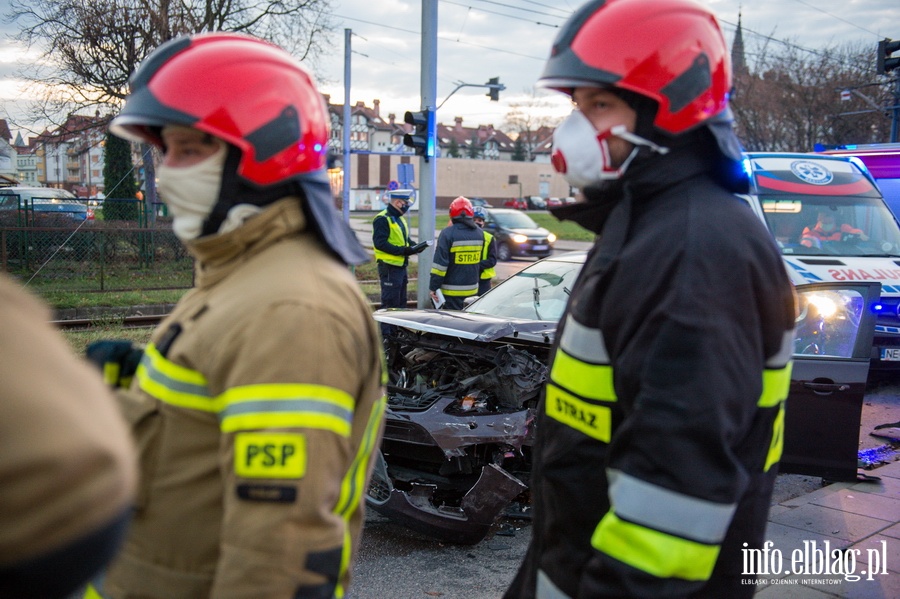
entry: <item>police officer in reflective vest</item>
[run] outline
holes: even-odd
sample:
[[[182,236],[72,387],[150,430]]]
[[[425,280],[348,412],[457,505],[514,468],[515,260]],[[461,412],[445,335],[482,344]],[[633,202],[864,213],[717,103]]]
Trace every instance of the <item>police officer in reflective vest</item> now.
[[[373,220],[373,232],[372,237],[381,290],[381,308],[406,308],[408,300],[407,294],[408,284],[408,266],[409,256],[424,250],[424,245],[416,252],[410,239],[409,226],[404,216],[408,211],[412,203],[408,191],[389,192],[389,202],[385,209],[378,213]],[[391,329],[391,325],[381,324],[382,334],[386,336]]]
[[[484,294],[492,288],[492,280],[496,275],[497,251],[496,246],[496,242],[493,235],[487,231],[483,230],[484,240],[485,245],[482,252],[481,271],[478,293],[479,296]],[[486,220],[486,210],[481,206],[475,206],[473,220],[479,227],[483,228]]]
[[[660,597],[749,599],[755,592],[752,575],[744,574],[743,551],[762,548],[771,495],[781,453],[785,403],[790,382],[795,307],[793,291],[776,244],[762,222],[733,194],[749,189],[728,105],[731,78],[729,52],[714,14],[691,0],[593,0],[575,12],[558,33],[539,83],[571,96],[576,109],[554,131],[552,165],[582,192],[581,202],[552,209],[556,217],[571,220],[599,235],[577,279],[556,333],[548,380],[537,410],[532,478],[533,536],[524,563],[506,595],[507,599]]]
[[[432,300],[438,302],[437,290],[441,290],[445,301],[443,309],[458,310],[464,308],[464,299],[478,294],[481,272],[481,266],[485,241],[484,232],[473,220],[474,212],[471,202],[466,198],[460,196],[453,200],[449,207],[451,224],[442,230],[439,236],[433,260],[429,287]]]
[[[364,494],[380,439],[384,402],[381,342],[369,306],[348,266],[365,262],[369,255],[335,209],[325,168],[329,120],[325,102],[302,65],[279,47],[246,35],[219,32],[176,37],[153,50],[131,77],[131,92],[110,126],[112,134],[155,145],[163,153],[158,173],[160,196],[174,215],[173,230],[197,261],[196,282],[154,332],[129,385],[117,393],[138,443],[141,475],[134,517],[124,547],[95,590],[105,599],[132,597],[164,599],[263,597],[333,598],[346,596],[363,523]],[[110,384],[121,386],[128,375],[129,352],[106,351],[103,367]]]

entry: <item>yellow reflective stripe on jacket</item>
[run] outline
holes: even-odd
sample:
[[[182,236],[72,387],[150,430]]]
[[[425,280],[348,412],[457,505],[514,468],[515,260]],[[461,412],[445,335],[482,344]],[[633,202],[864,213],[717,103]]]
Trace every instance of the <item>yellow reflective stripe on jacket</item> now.
[[[765,462],[764,471],[768,472],[771,467],[779,462],[783,451],[785,409],[784,404],[789,392],[793,362],[789,361],[784,367],[775,369],[767,367],[763,372],[763,382],[761,395],[757,405],[761,408],[776,408],[778,412],[773,423],[773,428],[770,443]]]
[[[758,406],[764,408],[775,407],[787,398],[789,391],[793,363],[789,362],[784,368],[774,369],[766,368],[762,374],[762,392],[758,402]]]
[[[560,349],[554,356],[550,374],[551,380],[563,386],[573,393],[589,399],[613,402],[617,400],[613,384],[613,368],[609,365],[588,364],[577,359]]]
[[[487,260],[489,256],[488,257],[491,242],[493,239],[493,235],[487,231],[483,231],[484,241],[484,245],[482,251],[482,261]],[[493,267],[482,270],[480,277],[482,279],[490,279],[496,276],[496,269]]]
[[[720,547],[691,541],[621,520],[612,512],[608,512],[594,531],[591,541],[592,546],[597,550],[634,568],[659,578],[676,578],[693,581],[704,581],[710,578],[719,554]]]
[[[785,412],[784,403],[782,402],[778,409],[778,413],[773,423],[773,429],[770,444],[765,463],[764,470],[766,472],[774,465],[779,462],[783,452],[784,430],[784,424]]]
[[[395,246],[406,247],[408,244],[408,230],[406,222],[401,216],[398,223],[394,218],[387,214],[387,210],[382,210],[373,220],[383,217],[387,219],[389,227],[388,243]],[[375,258],[389,264],[397,266],[403,266],[405,261],[405,256],[392,254],[383,251],[373,247]]]
[[[545,411],[548,416],[590,437],[606,443],[611,440],[611,410],[607,407],[589,403],[569,393],[552,383],[548,383],[545,392]]]
[[[350,437],[353,416],[354,398],[342,390],[321,385],[280,383],[250,385],[231,388],[216,399],[220,406],[220,427],[223,432],[242,430],[270,428],[312,428],[331,431],[343,437]]]
[[[202,374],[169,361],[151,344],[146,349],[137,373],[140,389],[163,402],[173,406],[217,414],[222,432],[269,428],[312,428],[331,431],[343,437],[349,437],[355,404],[353,397],[345,391],[322,385],[291,383],[258,384],[234,387],[215,397],[211,396]]]
[[[445,296],[468,296],[476,294],[478,289],[477,281],[474,285],[442,285],[441,290]]]
[[[386,404],[386,397],[383,397],[373,404],[363,437],[355,458],[341,484],[340,495],[334,512],[343,518],[345,522],[339,581],[350,567],[352,554],[352,540],[350,532],[349,522],[359,505],[361,496],[365,489],[367,475],[372,453],[375,448],[377,438]],[[334,595],[342,598],[346,591],[339,582]]]
[[[140,389],[166,403],[181,407],[209,412],[217,412],[218,410],[210,395],[205,377],[198,372],[178,365],[164,358],[158,351],[153,344],[149,344],[146,348],[136,373]]]

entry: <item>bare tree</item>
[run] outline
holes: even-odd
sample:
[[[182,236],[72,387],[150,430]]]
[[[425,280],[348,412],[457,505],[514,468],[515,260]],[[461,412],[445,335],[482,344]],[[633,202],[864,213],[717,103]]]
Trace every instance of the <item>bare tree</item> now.
[[[21,26],[16,39],[41,52],[41,59],[20,69],[20,76],[30,82],[30,90],[39,100],[34,104],[29,117],[35,122],[62,124],[69,113],[81,113],[110,115],[121,103],[128,91],[128,78],[145,56],[162,42],[182,34],[212,31],[230,31],[246,33],[272,41],[313,66],[325,50],[329,48],[328,39],[333,30],[329,17],[331,0],[12,0],[6,19]]]
[[[790,43],[773,43],[770,38],[761,42],[746,71],[735,73],[735,84],[731,104],[735,114],[738,134],[747,149],[754,151],[812,151],[817,143],[828,145],[887,141],[890,121],[882,107],[890,106],[890,90],[876,77],[874,48],[857,44],[824,48],[813,52]],[[849,101],[842,101],[840,91],[856,90]]]
[[[527,98],[521,102],[510,102],[510,109],[505,118],[503,130],[522,142],[527,161],[533,161],[533,151],[545,141],[562,119],[547,113],[555,107],[545,99],[537,95],[534,89],[526,89]]]

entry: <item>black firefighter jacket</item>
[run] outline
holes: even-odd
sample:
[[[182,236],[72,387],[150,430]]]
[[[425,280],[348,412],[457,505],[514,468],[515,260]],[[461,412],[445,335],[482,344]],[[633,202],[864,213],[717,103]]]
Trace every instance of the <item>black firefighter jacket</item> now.
[[[629,170],[628,178],[556,213],[602,234],[587,258],[559,327],[548,383],[539,409],[532,487],[535,509],[532,545],[507,598],[682,597],[734,598],[753,595],[753,585],[741,585],[741,549],[761,546],[781,446],[784,402],[789,387],[795,298],[777,248],[764,226],[745,203],[711,178],[716,159],[687,146]]]

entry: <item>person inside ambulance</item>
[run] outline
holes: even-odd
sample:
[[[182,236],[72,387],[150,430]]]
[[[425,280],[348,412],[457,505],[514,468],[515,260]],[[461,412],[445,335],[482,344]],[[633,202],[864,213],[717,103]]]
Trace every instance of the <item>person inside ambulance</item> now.
[[[87,591],[109,599],[132,597],[164,599],[259,597],[328,598],[345,596],[363,522],[364,493],[372,466],[372,451],[379,446],[384,408],[380,337],[366,300],[348,266],[370,258],[334,208],[325,169],[329,119],[325,103],[306,70],[284,50],[258,39],[234,33],[207,33],[174,38],[155,49],[131,76],[131,91],[120,114],[111,121],[110,131],[128,140],[152,144],[163,152],[158,174],[160,195],[174,216],[173,230],[197,261],[195,284],[154,332],[144,351],[119,341],[101,341],[87,350],[115,388],[139,446],[141,473],[134,519],[123,549],[100,581]]]
[[[574,222],[598,235],[575,282],[555,335],[547,380],[535,417],[531,492],[533,511],[532,539],[522,565],[504,597],[508,599],[661,597],[750,599],[755,591],[753,575],[745,573],[743,554],[764,544],[768,510],[781,452],[784,405],[790,382],[795,312],[794,292],[776,242],[762,221],[736,195],[750,189],[729,106],[731,83],[730,53],[716,17],[707,7],[689,0],[591,0],[578,9],[559,30],[538,84],[570,95],[575,109],[553,132],[553,167],[583,193],[580,202],[551,209],[556,217]]]
[[[821,248],[823,242],[848,241],[857,238],[862,241],[868,241],[869,237],[861,230],[845,223],[838,226],[835,211],[827,209],[818,210],[816,223],[811,227],[807,227],[803,230],[800,243],[808,248]]]

